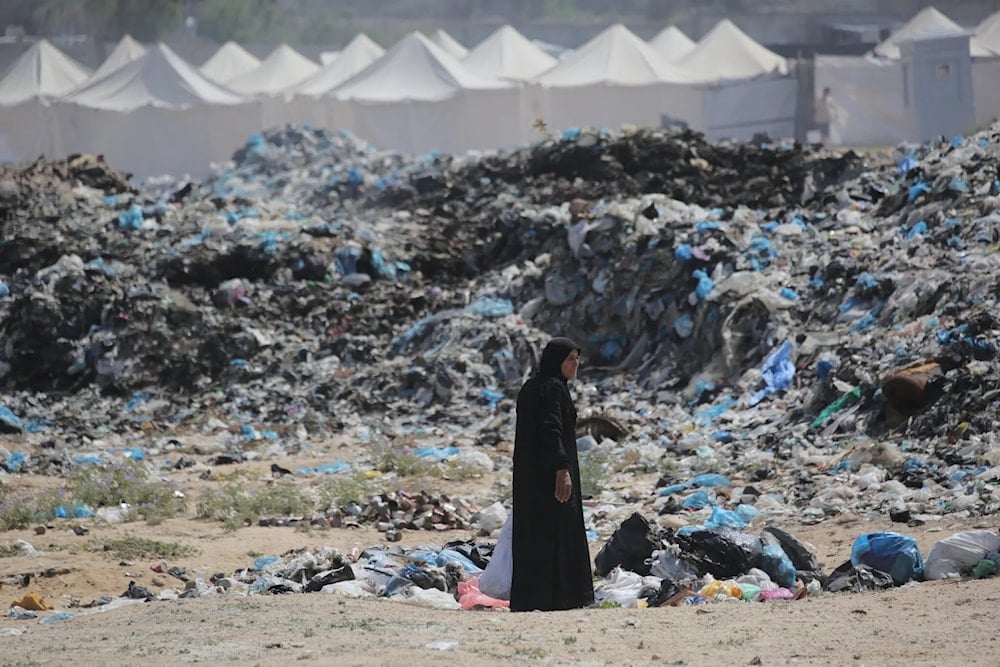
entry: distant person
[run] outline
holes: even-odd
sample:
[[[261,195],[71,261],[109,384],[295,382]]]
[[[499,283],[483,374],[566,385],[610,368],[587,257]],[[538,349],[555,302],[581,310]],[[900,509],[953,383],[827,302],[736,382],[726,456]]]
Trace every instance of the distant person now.
[[[814,128],[820,133],[820,143],[830,143],[839,144],[841,126],[846,116],[834,99],[830,87],[825,87],[820,97],[814,103]]]
[[[513,486],[512,577],[510,599],[511,611],[564,610],[584,607],[594,602],[592,570],[583,516],[580,471],[576,446],[576,412],[567,382],[576,378],[580,362],[580,348],[570,338],[551,339],[544,348],[538,370],[522,387],[517,397],[515,447],[513,457]]]

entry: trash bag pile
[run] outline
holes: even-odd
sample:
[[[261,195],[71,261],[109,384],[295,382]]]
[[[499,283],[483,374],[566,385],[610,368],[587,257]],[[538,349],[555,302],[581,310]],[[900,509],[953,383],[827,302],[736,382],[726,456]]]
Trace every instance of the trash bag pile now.
[[[1000,125],[975,134],[866,156],[795,144],[708,143],[697,133],[670,130],[572,131],[511,153],[407,156],[378,150],[348,135],[309,128],[280,128],[252,137],[213,178],[201,183],[166,177],[136,186],[98,158],[88,156],[0,169],[0,429],[23,439],[5,440],[0,462],[10,472],[42,471],[43,462],[99,448],[144,447],[156,452],[182,431],[217,440],[230,457],[261,448],[263,439],[241,435],[269,433],[265,456],[276,458],[333,435],[371,443],[403,434],[427,445],[478,451],[513,439],[513,399],[549,335],[569,335],[584,345],[584,365],[574,392],[582,418],[599,412],[625,427],[615,437],[593,438],[592,452],[663,472],[662,485],[645,489],[640,502],[665,515],[691,500],[705,513],[747,505],[769,516],[818,521],[842,512],[890,514],[904,524],[951,514],[988,514],[1000,509],[1000,452],[990,438],[1000,394],[996,357],[995,279],[1000,221]],[[708,472],[732,476],[731,495],[685,484]],[[606,485],[594,516],[623,499],[620,485]],[[46,457],[18,451],[21,443],[46,442]]]
[[[771,525],[761,529],[691,526],[677,530],[664,530],[637,512],[621,523],[595,558],[595,606],[640,608],[698,605],[722,602],[768,602],[791,601],[833,593],[864,593],[927,580],[990,577],[1000,569],[1000,531],[976,530],[958,533],[935,542],[925,560],[913,537],[891,531],[860,534],[853,543],[849,559],[828,573],[821,569],[811,546],[786,531]],[[157,592],[132,580],[119,596],[105,595],[84,604],[76,600],[70,609],[99,611],[134,603],[204,597],[320,593],[359,598],[377,598],[434,609],[508,611],[511,565],[506,559],[499,568],[492,568],[502,546],[489,541],[458,539],[439,546],[374,546],[343,553],[332,547],[292,550],[279,556],[262,555],[233,572],[208,573],[158,561],[149,568],[162,577]],[[33,593],[15,601],[9,617],[20,620],[38,618],[36,611],[51,611],[53,607]],[[73,618],[75,612],[62,610],[42,618],[43,623]]]
[[[821,568],[810,546],[784,530],[771,525],[753,533],[747,525],[740,529],[723,526],[686,526],[677,530],[665,530],[636,512],[620,525],[595,558],[595,573],[599,578],[595,591],[597,602],[629,607],[674,606],[726,601],[756,601],[795,600],[824,593],[872,591],[906,585],[913,581],[966,577],[982,578],[996,574],[1000,556],[995,549],[1000,542],[1000,532],[986,530],[961,532],[935,543],[925,560],[913,537],[890,531],[862,534],[853,542],[850,558],[827,574]]]

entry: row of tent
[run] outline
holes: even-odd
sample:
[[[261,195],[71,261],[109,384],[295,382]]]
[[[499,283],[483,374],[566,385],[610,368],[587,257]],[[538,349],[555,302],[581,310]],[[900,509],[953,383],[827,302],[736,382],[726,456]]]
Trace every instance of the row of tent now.
[[[23,160],[45,153],[100,152],[122,168],[143,176],[177,172],[204,173],[211,162],[223,160],[250,135],[266,127],[290,123],[346,129],[385,148],[417,153],[512,147],[538,140],[538,118],[554,130],[585,125],[615,127],[625,124],[659,125],[664,115],[707,131],[714,126],[751,133],[769,129],[787,135],[793,126],[794,80],[788,77],[788,61],[762,47],[728,21],[721,22],[696,45],[673,28],[654,40],[663,48],[690,47],[675,63],[622,25],[612,25],[578,49],[557,60],[507,25],[462,58],[452,54],[461,46],[444,42],[445,47],[416,31],[386,51],[361,34],[323,67],[283,44],[260,62],[236,44],[227,44],[197,69],[161,43],[147,48],[126,37],[93,75],[46,42],[38,42],[15,62],[0,84],[0,159]],[[776,96],[767,86],[779,86],[787,114],[776,128],[771,106]],[[710,99],[723,89],[744,103],[717,104]]]
[[[613,25],[576,50],[563,53],[558,60],[509,25],[499,28],[470,52],[443,30],[437,30],[428,40],[451,59],[460,62],[464,74],[486,79],[554,86],[574,86],[600,82],[630,85],[657,81],[678,83],[713,82],[722,79],[744,79],[772,73],[787,74],[787,61],[754,41],[729,20],[722,20],[696,44],[675,26],[669,26],[646,44],[622,25]],[[325,54],[321,66],[284,44],[275,49],[262,61],[234,42],[223,44],[197,71],[211,82],[244,96],[343,96],[337,89],[387,55],[385,49],[361,33],[341,51]],[[96,71],[91,73],[43,39],[26,52],[0,80],[0,105],[10,106],[34,97],[75,99],[88,87],[146,55],[147,48],[126,34]],[[420,88],[407,99],[434,99],[441,93]],[[152,100],[173,106],[172,100]],[[414,84],[404,80],[400,84],[414,88]]]
[[[291,122],[347,129],[383,147],[412,152],[484,149],[520,145],[537,139],[537,119],[556,130],[576,126],[658,125],[666,119],[683,122],[714,137],[748,138],[757,131],[786,136],[794,133],[798,91],[786,60],[759,44],[725,19],[696,43],[671,25],[647,43],[622,25],[613,25],[577,49],[555,58],[509,26],[502,27],[469,52],[441,30],[428,37],[415,31],[387,51],[362,34],[320,65],[283,44],[261,61],[235,43],[227,43],[197,69],[161,43],[148,48],[126,36],[93,74],[43,39],[26,51],[0,80],[0,161],[25,160],[43,153],[101,152],[119,166],[141,175],[206,172],[209,162],[223,160],[249,135],[266,127]],[[925,10],[874,50],[869,60],[893,62],[903,41],[963,30],[935,10]],[[1000,52],[1000,12],[984,21],[969,44],[972,57],[988,57]]]

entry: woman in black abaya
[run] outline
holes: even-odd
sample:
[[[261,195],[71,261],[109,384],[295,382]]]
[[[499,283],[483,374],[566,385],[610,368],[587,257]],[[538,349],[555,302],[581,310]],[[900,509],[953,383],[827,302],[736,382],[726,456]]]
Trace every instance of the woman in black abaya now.
[[[594,601],[591,566],[582,509],[581,484],[575,434],[576,413],[568,387],[568,380],[577,378],[580,348],[569,338],[554,338],[545,347],[537,373],[524,384],[518,396],[513,474],[513,567],[510,602],[512,611],[575,609],[589,605]]]

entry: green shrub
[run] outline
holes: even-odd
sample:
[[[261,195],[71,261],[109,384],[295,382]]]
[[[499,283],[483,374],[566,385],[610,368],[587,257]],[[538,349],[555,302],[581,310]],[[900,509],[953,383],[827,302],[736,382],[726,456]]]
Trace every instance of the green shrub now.
[[[250,525],[265,516],[294,516],[308,514],[314,511],[317,503],[308,493],[288,482],[280,482],[265,486],[257,490],[247,489],[235,484],[229,484],[220,489],[208,489],[201,494],[196,504],[196,517],[221,521],[228,530],[234,530],[245,525]]]
[[[139,461],[128,460],[124,462],[106,465],[88,465],[77,468],[69,477],[68,490],[73,500],[96,510],[101,507],[114,507],[126,502],[132,508],[126,518],[140,517],[152,524],[177,516],[183,512],[186,506],[186,501],[183,496],[176,493],[175,485],[162,481],[149,479],[149,470]]]

